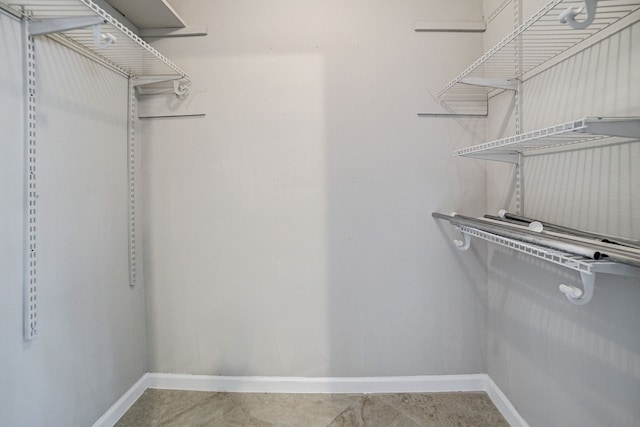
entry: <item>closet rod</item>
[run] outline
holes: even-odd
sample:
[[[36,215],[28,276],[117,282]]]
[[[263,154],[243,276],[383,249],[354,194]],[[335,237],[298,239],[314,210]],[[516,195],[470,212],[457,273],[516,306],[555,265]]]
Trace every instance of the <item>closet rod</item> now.
[[[561,232],[579,237],[590,238],[605,243],[626,246],[638,249],[640,249],[640,241],[625,238],[617,236],[606,235],[572,228],[522,216],[501,210],[498,216],[485,215],[485,218],[500,220],[504,220],[518,224],[522,224],[527,225],[533,222],[538,222],[546,229],[552,231]]]
[[[446,220],[455,225],[461,225],[479,229],[488,232],[524,242],[539,245],[574,254],[597,260],[606,257],[611,260],[635,266],[640,268],[640,255],[621,249],[612,248],[608,245],[604,244],[599,244],[595,241],[587,243],[571,239],[570,236],[561,237],[557,236],[548,236],[543,233],[520,229],[509,225],[502,225],[498,223],[485,220],[472,218],[457,214],[453,215],[446,215],[435,212],[431,215],[437,219]]]

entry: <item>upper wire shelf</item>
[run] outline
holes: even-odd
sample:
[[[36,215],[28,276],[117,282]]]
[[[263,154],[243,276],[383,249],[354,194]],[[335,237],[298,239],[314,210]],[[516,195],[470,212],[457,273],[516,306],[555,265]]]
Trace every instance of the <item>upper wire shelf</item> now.
[[[520,153],[533,150],[549,149],[573,144],[586,143],[593,141],[604,142],[625,142],[635,140],[640,140],[640,117],[588,117],[544,128],[505,138],[492,141],[466,148],[455,150],[452,156],[462,156],[517,163]]]
[[[91,0],[2,0],[1,2],[24,18],[31,21],[54,18],[62,19],[93,16],[102,18],[101,30],[102,34],[112,34],[116,37],[114,42],[103,48],[96,46],[94,33],[95,29],[90,26],[83,28],[55,32],[55,36],[103,60],[111,66],[130,77],[169,76],[173,78],[189,82],[189,76],[177,66],[133,32],[101,8]]]
[[[569,25],[560,23],[559,16],[570,7],[579,9],[584,4],[584,0],[552,0],[510,34],[485,53],[438,92],[439,99],[446,102],[451,97],[455,103],[455,97],[485,95],[497,88],[516,90],[517,79],[522,79],[523,75],[616,22],[640,8],[640,2],[624,0],[599,0],[593,22],[586,29],[574,29]]]

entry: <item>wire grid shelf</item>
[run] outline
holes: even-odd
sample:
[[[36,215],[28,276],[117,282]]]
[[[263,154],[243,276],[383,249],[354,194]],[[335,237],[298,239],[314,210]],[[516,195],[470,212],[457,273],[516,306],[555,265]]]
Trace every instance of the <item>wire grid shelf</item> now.
[[[94,43],[93,29],[89,27],[83,29],[67,31],[56,35],[76,46],[87,51],[103,60],[116,69],[129,76],[147,76],[170,75],[190,82],[189,76],[167,58],[114,18],[90,0],[10,0],[2,2],[28,19],[65,18],[83,16],[101,16],[105,22],[102,26],[102,33],[109,33],[115,36],[117,40],[106,48],[98,49]]]
[[[568,145],[601,140],[620,141],[640,139],[640,118],[587,117],[568,122],[489,142],[466,148],[455,150],[452,156],[480,157],[484,154],[490,153],[495,154],[506,154],[519,153],[534,150],[539,150]],[[626,137],[619,136],[620,132],[615,128],[620,126],[633,127]]]
[[[442,101],[451,97],[482,93],[487,94],[495,89],[494,87],[481,87],[464,84],[464,78],[499,78],[516,79],[579,43],[640,8],[640,2],[620,0],[599,0],[594,21],[588,28],[577,30],[559,22],[558,16],[568,8],[581,8],[584,4],[584,0],[552,0],[510,34],[485,53],[438,92],[438,96]],[[577,19],[584,19],[584,14],[580,14]],[[519,56],[516,61],[516,51]],[[519,67],[515,66],[519,60]]]
[[[523,242],[498,235],[474,228],[462,225],[455,225],[458,230],[471,236],[477,237],[495,244],[512,249],[555,264],[580,272],[591,274],[595,273],[599,264],[605,264],[609,265],[614,263],[606,261],[598,261],[556,250]]]

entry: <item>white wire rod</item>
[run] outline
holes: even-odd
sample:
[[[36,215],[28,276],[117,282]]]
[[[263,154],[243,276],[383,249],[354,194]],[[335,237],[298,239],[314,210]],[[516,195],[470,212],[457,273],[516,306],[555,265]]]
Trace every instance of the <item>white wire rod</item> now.
[[[12,16],[16,18],[20,19],[22,18],[22,14],[18,11],[1,2],[0,3],[0,11],[3,11]]]
[[[511,3],[512,0],[504,0],[502,4],[501,4],[491,13],[487,19],[487,23],[491,22],[505,9],[507,5]]]
[[[128,77],[130,75],[127,71],[103,56],[99,55],[85,46],[67,37],[63,34],[58,33],[56,34],[49,34],[47,37],[78,53],[87,57],[92,60],[117,72],[124,77]]]
[[[640,8],[640,2],[634,2],[615,0],[599,0],[598,5],[598,11],[593,23],[586,30],[575,30],[558,22],[558,15],[568,7],[580,7],[584,4],[582,0],[552,0],[510,34],[479,58],[438,92],[438,97],[442,97],[447,92],[459,84],[462,78],[482,72],[487,77],[518,77],[523,75],[619,20]],[[514,66],[506,75],[501,67],[503,57],[510,58],[513,62],[513,52],[505,47],[513,44],[514,42],[523,43],[522,56],[522,66],[517,75]],[[549,49],[531,50],[531,45],[538,43],[547,44]],[[532,55],[527,54],[531,51]]]
[[[622,120],[640,123],[640,118],[613,118],[609,117],[599,118],[588,117],[533,131],[496,140],[454,151],[452,156],[468,156],[482,152],[505,153],[521,152],[527,150],[549,148],[555,146],[582,143],[612,137],[620,135],[590,132],[590,124],[595,125],[604,123],[614,127],[616,122],[621,123]]]
[[[97,49],[94,44],[93,28],[64,32],[65,36],[92,51],[98,56],[106,58],[107,62],[115,65],[118,70],[124,70],[128,76],[135,76],[153,74],[177,74],[181,80],[190,81],[189,76],[167,58],[143,40],[136,34],[98,6],[91,0],[15,0],[2,2],[19,11],[28,19],[51,18],[77,16],[84,16],[91,14],[102,17],[107,23],[102,26],[102,33],[113,33],[118,40],[104,49]]]
[[[579,39],[571,38],[565,38],[559,37],[556,39],[531,41],[523,40],[523,44],[527,49],[527,56],[531,55],[531,53],[538,51],[543,51],[547,52],[555,50],[559,47],[565,46],[570,47],[580,41]]]
[[[603,262],[593,260],[544,247],[534,245],[494,234],[481,230],[462,225],[456,225],[459,231],[508,248],[551,262],[576,271],[592,274],[594,266]],[[609,261],[604,263],[610,264]]]
[[[557,22],[553,21],[544,21],[530,28],[526,33],[521,36],[522,39],[540,37],[540,35],[553,34],[564,34],[584,37],[585,35],[589,35],[594,32],[593,29],[602,29],[626,15],[621,15],[620,17],[605,19],[600,18],[600,20],[591,24],[587,29],[568,30],[567,28],[559,27]]]

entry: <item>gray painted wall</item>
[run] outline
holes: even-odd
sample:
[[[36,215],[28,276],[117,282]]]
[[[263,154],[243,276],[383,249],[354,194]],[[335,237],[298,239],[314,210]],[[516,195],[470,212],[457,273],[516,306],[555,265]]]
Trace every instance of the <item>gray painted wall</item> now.
[[[640,417],[640,336],[637,331],[640,320],[640,280],[601,274],[597,279],[594,298],[585,306],[573,306],[558,290],[559,283],[580,284],[579,274],[525,256],[492,248],[489,263],[488,372],[531,426],[636,426]],[[640,160],[640,144],[636,143],[577,149],[561,153],[530,157],[525,160],[525,215],[573,227],[640,239],[640,171],[636,166]],[[640,64],[640,24],[636,23],[524,83],[523,130],[528,131],[588,116],[640,116],[640,84],[637,77]],[[491,164],[488,168],[487,201],[491,211],[512,206],[510,166]],[[506,94],[493,98],[488,126],[490,139],[512,135],[514,130],[512,97]],[[508,7],[505,19],[494,21],[487,39],[504,37],[512,28],[513,13]],[[531,14],[544,2],[525,1],[526,13]]]
[[[450,158],[451,149],[467,145],[485,132],[483,120],[459,122],[445,119],[420,119],[416,112],[440,110],[431,95],[482,51],[480,34],[419,34],[412,30],[416,20],[480,19],[480,1],[314,1],[278,0],[267,2],[219,0],[174,2],[187,23],[208,25],[209,37],[157,41],[154,45],[192,74],[195,90],[206,91],[207,117],[144,121],[145,254],[151,371],[228,375],[365,376],[478,373],[486,371],[485,344],[486,292],[482,251],[460,258],[450,241],[449,230],[430,218],[431,211],[460,209],[480,214],[484,209],[484,172],[481,164],[463,165]]]
[[[22,321],[22,236],[23,92],[21,30],[19,22],[0,13],[0,120],[2,131],[0,142],[0,319],[0,423],[4,426],[87,426],[96,421],[146,370],[143,286],[132,289],[128,286],[127,248],[127,168],[126,164],[127,82],[124,78],[46,39],[37,41],[37,104],[38,254],[38,334],[33,341],[23,342]]]
[[[142,287],[128,288],[126,258],[126,80],[48,41],[38,42],[39,230],[40,334],[31,344],[22,341],[22,87],[19,24],[3,15],[0,73],[2,139],[0,143],[0,266],[3,296],[0,302],[0,385],[0,419],[11,425],[90,425],[150,366],[150,371],[234,375],[366,376],[488,372],[532,426],[633,425],[640,417],[636,399],[640,394],[639,281],[601,275],[591,304],[573,307],[557,290],[558,282],[576,283],[577,275],[475,242],[471,252],[460,254],[449,243],[454,234],[430,219],[430,211],[456,211],[477,215],[513,204],[509,166],[450,158],[450,150],[513,133],[513,107],[507,94],[493,98],[487,133],[482,122],[416,118],[415,113],[439,108],[430,96],[483,51],[512,30],[513,16],[509,7],[493,21],[484,37],[466,34],[417,34],[412,31],[414,21],[478,19],[480,2],[378,1],[271,2],[182,0],[175,5],[188,22],[210,26],[210,37],[159,41],[155,45],[191,73],[197,90],[203,90],[208,117],[143,121],[145,250],[148,357],[146,353]],[[640,238],[638,143],[530,158],[526,169],[526,214],[574,226]],[[634,77],[640,63],[637,23],[525,83],[523,120],[525,131],[587,115],[640,115],[640,86]],[[525,1],[525,18],[540,6],[540,1]],[[484,1],[487,12],[501,2]]]

